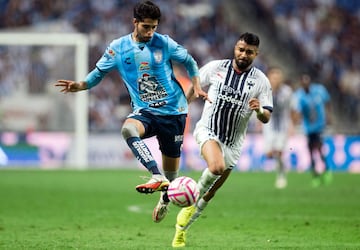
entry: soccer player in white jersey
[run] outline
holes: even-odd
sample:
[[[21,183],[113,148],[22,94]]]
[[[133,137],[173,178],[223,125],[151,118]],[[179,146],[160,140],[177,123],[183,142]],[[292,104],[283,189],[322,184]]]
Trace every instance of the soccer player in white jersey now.
[[[190,225],[196,220],[212,198],[228,177],[232,168],[236,166],[240,156],[241,150],[246,134],[249,119],[255,111],[257,119],[264,123],[269,121],[273,107],[271,86],[268,79],[264,73],[252,65],[253,61],[257,56],[260,42],[257,35],[250,33],[244,33],[240,37],[234,47],[234,59],[215,60],[208,63],[200,69],[200,79],[202,87],[209,86],[208,93],[209,97],[212,102],[205,102],[202,115],[195,128],[194,135],[200,148],[201,154],[207,163],[207,167],[203,172],[197,183],[200,191],[200,197],[196,203],[192,206],[182,209],[177,216],[176,231],[172,244],[173,247],[185,247],[185,235]],[[187,94],[190,101],[193,93],[193,92],[191,88]]]
[[[160,199],[153,212],[153,222],[160,222],[165,216],[168,210],[169,201],[166,193],[169,183],[178,176],[181,149],[188,107],[186,96],[180,84],[175,78],[171,61],[176,61],[185,67],[189,75],[196,97],[200,96],[207,101],[207,93],[201,90],[197,63],[184,47],[180,45],[168,36],[155,32],[160,21],[161,12],[158,6],[149,0],[135,4],[133,21],[134,29],[132,33],[125,35],[111,42],[103,55],[98,61],[95,68],[88,74],[84,81],[77,82],[70,80],[58,80],[57,86],[62,87],[61,91],[66,93],[90,89],[95,86],[112,70],[117,70],[121,77],[130,95],[133,112],[126,118],[121,131],[123,136],[134,155],[146,168],[152,175],[149,182],[136,186],[137,191],[143,193],[151,193],[161,190]],[[158,139],[162,155],[162,164],[164,175],[159,169],[157,164],[143,139],[154,136]]]
[[[276,164],[277,175],[275,185],[275,187],[281,189],[287,187],[286,168],[282,158],[284,148],[285,148],[292,124],[292,120],[291,116],[294,104],[293,103],[293,92],[290,86],[285,83],[283,71],[278,67],[270,67],[267,71],[267,76],[272,87],[274,109],[272,113],[271,120],[263,126],[264,144],[264,150],[267,157],[275,160]]]

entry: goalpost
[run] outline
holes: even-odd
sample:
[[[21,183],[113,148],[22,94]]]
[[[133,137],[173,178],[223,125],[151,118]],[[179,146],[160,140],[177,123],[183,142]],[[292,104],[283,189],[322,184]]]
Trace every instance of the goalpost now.
[[[0,46],[4,45],[11,46],[25,45],[26,46],[73,46],[75,49],[75,80],[78,81],[83,80],[88,72],[88,38],[84,34],[76,33],[34,33],[4,32],[0,32]],[[88,149],[87,145],[88,135],[88,91],[82,91],[77,93],[76,92],[75,103],[75,136],[74,141],[75,145],[74,160],[73,164],[79,169],[86,168],[88,164]]]

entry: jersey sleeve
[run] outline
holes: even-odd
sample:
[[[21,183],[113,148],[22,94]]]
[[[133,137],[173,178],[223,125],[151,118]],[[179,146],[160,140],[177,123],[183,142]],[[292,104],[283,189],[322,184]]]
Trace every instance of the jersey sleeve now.
[[[103,55],[98,61],[96,64],[96,67],[100,70],[107,73],[114,69],[115,68],[117,63],[116,61],[117,55],[118,57],[119,52],[117,48],[117,40],[115,40],[107,47]]]
[[[94,69],[89,73],[85,79],[87,83],[89,89],[95,86],[103,79],[105,75],[116,67],[116,58],[117,54],[116,49],[116,44],[114,40],[106,49],[104,53],[101,58],[97,61],[95,69]]]
[[[215,70],[218,64],[218,61],[214,60],[216,61],[212,61],[206,64],[202,67],[201,67],[199,71],[200,81],[201,86],[204,87],[209,86],[211,83],[210,79],[211,75]]]
[[[87,84],[88,89],[90,89],[95,86],[102,80],[106,73],[101,71],[96,67],[95,69],[94,69],[86,76],[85,81]]]
[[[190,78],[199,75],[199,71],[197,63],[193,57],[189,54],[186,48],[180,45],[175,41],[169,37],[167,35],[168,41],[168,50],[170,55],[170,59],[178,62],[184,65]]]
[[[330,100],[330,96],[328,91],[327,90],[324,86],[319,84],[318,87],[324,102],[325,103],[329,102]]]
[[[271,85],[269,81],[266,77],[264,77],[262,86],[260,90],[259,96],[258,98],[260,102],[262,107],[267,109],[272,112],[273,108],[273,98]]]

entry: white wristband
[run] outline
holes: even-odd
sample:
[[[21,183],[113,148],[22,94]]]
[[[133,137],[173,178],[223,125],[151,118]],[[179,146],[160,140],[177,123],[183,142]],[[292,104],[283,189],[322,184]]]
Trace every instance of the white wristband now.
[[[258,111],[256,111],[257,113],[257,115],[263,114],[264,112],[264,110],[262,106],[260,106]]]

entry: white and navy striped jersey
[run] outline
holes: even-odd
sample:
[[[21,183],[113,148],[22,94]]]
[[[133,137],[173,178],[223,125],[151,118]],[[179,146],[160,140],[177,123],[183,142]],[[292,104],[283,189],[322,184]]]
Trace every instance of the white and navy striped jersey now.
[[[200,78],[202,87],[209,86],[208,95],[212,103],[208,102],[205,103],[202,115],[197,125],[208,127],[206,128],[223,143],[230,147],[241,147],[245,137],[249,120],[253,112],[249,107],[248,103],[251,98],[255,98],[259,99],[261,106],[265,109],[272,111],[273,105],[271,85],[268,79],[264,73],[256,67],[252,67],[248,70],[239,74],[232,68],[232,59],[211,61],[200,69]]]

